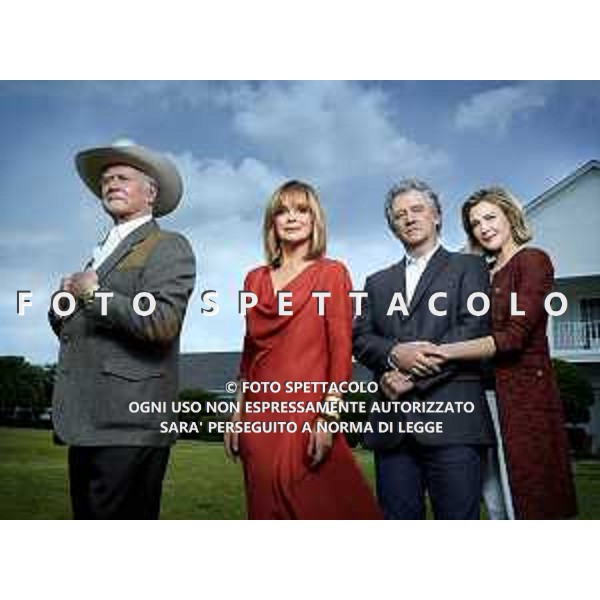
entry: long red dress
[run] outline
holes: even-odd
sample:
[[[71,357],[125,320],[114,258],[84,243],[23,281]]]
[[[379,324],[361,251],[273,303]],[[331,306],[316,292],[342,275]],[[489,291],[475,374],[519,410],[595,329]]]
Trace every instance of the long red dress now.
[[[352,304],[347,292],[352,289],[349,275],[343,264],[323,257],[311,264],[288,284],[285,291],[292,292],[291,307],[294,316],[278,315],[277,299],[272,284],[269,267],[259,267],[246,276],[244,289],[258,295],[258,305],[247,311],[244,347],[240,369],[241,376],[249,382],[279,382],[284,390],[285,382],[333,382],[350,381],[352,372],[351,359]],[[303,422],[314,423],[318,413],[268,412],[243,414],[243,421],[295,421],[298,427],[298,432],[243,432],[239,438],[240,455],[243,461],[248,517],[252,519],[370,519],[381,518],[381,514],[371,491],[354,460],[343,433],[335,434],[333,446],[324,461],[315,468],[311,468],[308,454],[309,432],[301,432]],[[316,402],[323,399],[323,393],[282,393],[276,394],[246,392],[246,402],[267,401]],[[325,315],[318,316],[317,299],[311,296],[312,291],[328,291],[332,296],[325,299]]]
[[[515,254],[509,262],[494,275],[492,282],[492,328],[497,350],[495,362],[496,393],[510,485],[516,519],[557,519],[573,517],[577,514],[576,499],[569,457],[563,409],[554,378],[546,337],[547,315],[544,306],[544,299],[553,289],[553,267],[549,258],[542,250],[525,248]],[[510,292],[517,292],[517,308],[525,312],[523,316],[510,316]]]

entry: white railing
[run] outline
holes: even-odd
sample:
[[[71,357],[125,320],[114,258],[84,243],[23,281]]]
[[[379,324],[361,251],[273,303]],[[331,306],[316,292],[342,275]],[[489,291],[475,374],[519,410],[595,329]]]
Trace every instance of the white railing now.
[[[600,352],[600,321],[566,321],[554,320],[553,327],[553,347],[555,350],[572,351],[585,351]]]

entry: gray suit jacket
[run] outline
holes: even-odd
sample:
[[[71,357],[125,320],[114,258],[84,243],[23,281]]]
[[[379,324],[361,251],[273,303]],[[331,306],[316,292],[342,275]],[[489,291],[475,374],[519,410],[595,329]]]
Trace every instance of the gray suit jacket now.
[[[369,277],[364,288],[369,297],[363,303],[361,316],[355,319],[353,331],[353,351],[357,360],[373,371],[376,383],[389,368],[388,355],[397,342],[424,341],[446,343],[482,337],[488,334],[488,316],[476,317],[467,311],[467,298],[474,292],[488,293],[488,275],[482,259],[476,256],[449,252],[441,246],[430,260],[419,281],[408,309],[409,317],[397,312],[390,316],[386,314],[395,293],[400,291],[405,297],[405,260]],[[491,421],[484,395],[479,363],[458,363],[446,365],[441,374],[417,381],[414,391],[400,398],[427,408],[427,402],[442,403],[473,402],[475,409],[472,413],[459,412],[449,413],[408,411],[392,415],[372,415],[373,425],[378,420],[412,422],[442,422],[443,433],[412,433],[419,443],[434,445],[455,444],[491,444],[494,440]],[[367,444],[376,449],[392,448],[401,443],[406,434],[394,432],[364,436]],[[447,310],[447,316],[435,316],[428,309],[429,298],[437,292],[445,292],[448,298],[438,298],[434,306],[439,310]],[[379,392],[375,399],[381,402],[387,399]],[[441,405],[436,404],[434,410],[440,409]]]
[[[71,316],[61,320],[51,309],[49,315],[50,324],[61,342],[53,399],[53,416],[55,432],[60,439],[70,445],[93,446],[168,446],[174,441],[176,434],[160,433],[160,422],[177,420],[171,411],[171,402],[176,399],[178,384],[179,335],[195,279],[195,259],[189,243],[182,235],[161,230],[155,220],[141,226],[126,237],[98,269],[100,291],[112,291],[115,296],[107,300],[107,315],[102,317],[100,299],[77,309]],[[132,298],[141,291],[153,293],[157,307],[151,315],[142,317],[135,313],[132,306]],[[129,402],[166,402],[167,413],[136,413],[129,410]]]

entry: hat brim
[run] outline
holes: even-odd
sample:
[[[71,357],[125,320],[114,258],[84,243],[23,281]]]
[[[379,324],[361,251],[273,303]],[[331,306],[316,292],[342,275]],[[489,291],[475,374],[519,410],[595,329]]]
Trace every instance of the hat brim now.
[[[93,148],[76,154],[75,160],[77,171],[86,185],[98,198],[102,198],[101,185],[101,175],[110,166],[122,164],[134,167],[142,171],[156,180],[159,186],[158,194],[153,207],[153,215],[158,218],[173,211],[178,205],[181,199],[183,190],[182,180],[174,163],[165,157],[142,146],[132,145],[122,147],[114,146]]]

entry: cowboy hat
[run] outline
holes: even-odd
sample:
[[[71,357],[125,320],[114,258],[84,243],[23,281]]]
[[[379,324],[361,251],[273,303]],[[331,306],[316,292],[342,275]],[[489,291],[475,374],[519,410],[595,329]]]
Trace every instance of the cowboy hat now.
[[[127,140],[114,142],[111,146],[92,148],[78,153],[75,158],[76,167],[80,176],[89,189],[98,197],[102,199],[101,186],[101,176],[104,170],[113,165],[124,164],[135,168],[145,173],[156,180],[159,188],[153,208],[153,215],[158,218],[173,211],[179,203],[182,195],[183,189],[181,177],[174,163],[162,155],[143,146],[137,145]]]

